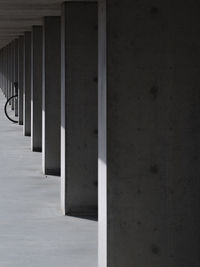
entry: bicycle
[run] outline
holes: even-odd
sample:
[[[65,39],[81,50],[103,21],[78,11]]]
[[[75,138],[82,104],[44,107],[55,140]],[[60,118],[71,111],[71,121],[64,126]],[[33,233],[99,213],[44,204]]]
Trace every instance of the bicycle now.
[[[8,119],[9,120],[13,122],[14,123],[18,123],[18,120],[15,120],[9,116],[7,109],[8,105],[11,100],[18,99],[18,84],[16,81],[14,84],[15,91],[15,95],[10,97],[6,102],[5,107],[4,105],[4,110],[5,114]]]

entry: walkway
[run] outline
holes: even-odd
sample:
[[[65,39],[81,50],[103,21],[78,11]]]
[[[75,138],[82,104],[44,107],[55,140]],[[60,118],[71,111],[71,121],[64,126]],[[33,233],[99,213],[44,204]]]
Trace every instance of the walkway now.
[[[97,222],[70,217],[62,217],[59,207],[60,178],[56,177],[45,177],[41,172],[41,154],[30,152],[30,138],[22,136],[22,127],[9,122],[4,116],[3,107],[5,99],[0,91],[0,267],[97,267]]]

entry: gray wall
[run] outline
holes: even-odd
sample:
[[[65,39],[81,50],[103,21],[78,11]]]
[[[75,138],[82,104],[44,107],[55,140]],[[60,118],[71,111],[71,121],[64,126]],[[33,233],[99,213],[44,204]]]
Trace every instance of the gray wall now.
[[[179,267],[200,266],[199,250],[200,246],[199,214],[200,168],[199,160],[200,142],[200,107],[199,103],[200,71],[200,39],[199,35],[200,13],[198,2],[162,1],[158,2],[148,1],[114,0],[107,3],[107,160],[101,158],[107,167],[107,183],[99,177],[100,187],[107,191],[107,239],[108,267],[145,267],[165,267],[174,266]],[[103,224],[103,214],[100,219],[100,229]],[[106,200],[100,196],[100,202]]]

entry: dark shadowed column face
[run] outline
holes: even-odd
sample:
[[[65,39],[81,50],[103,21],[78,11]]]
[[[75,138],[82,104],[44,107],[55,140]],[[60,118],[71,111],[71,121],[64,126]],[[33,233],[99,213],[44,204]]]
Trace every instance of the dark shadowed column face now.
[[[24,69],[24,36],[21,36],[19,39],[19,63],[18,68],[19,66],[18,73],[19,91],[18,101],[19,105],[19,124],[22,125],[23,125],[23,91]]]
[[[31,59],[31,145],[32,151],[34,151],[41,152],[42,150],[42,56],[43,48],[42,50],[43,35],[43,31],[42,26],[35,26],[33,27],[31,43],[32,48]]]
[[[140,2],[128,0],[122,1],[107,1],[107,128],[107,183],[104,188],[107,193],[107,230],[108,262],[106,267],[140,267],[199,266],[199,194],[200,186],[199,177],[200,173],[199,162],[200,124],[199,93],[200,79],[199,72],[200,40],[198,32],[200,20],[198,4],[174,1],[172,6],[169,1],[162,1],[153,6],[147,1]]]
[[[43,142],[42,146],[43,154],[43,171],[47,174],[51,174],[60,175],[60,109],[60,102],[61,80],[61,57],[60,22],[60,17],[45,17],[44,23],[43,34],[43,101],[42,108],[43,118],[42,126],[43,132]]]
[[[12,45],[12,64],[11,68],[12,74],[12,81],[11,79],[12,85],[12,96],[16,95],[15,94],[14,82],[15,78],[15,41],[13,41],[11,45]],[[13,98],[12,105],[12,110],[16,109],[15,108],[15,101]]]
[[[97,3],[82,3],[65,3],[62,8],[62,83],[62,107],[61,111],[62,115],[61,131],[62,141],[61,145],[62,153],[62,206],[66,214],[81,216],[90,216],[97,217],[97,165],[98,111],[97,69],[98,63],[98,50]]]
[[[10,78],[10,44],[8,44],[7,47],[7,84],[8,96],[11,97],[11,93]]]
[[[19,39],[16,39],[14,43],[14,56],[15,60],[14,65],[14,82],[17,83],[17,87],[19,85],[18,72],[19,56],[19,50],[18,52],[19,46],[18,48],[19,43]],[[18,117],[18,98],[16,98],[15,103],[15,116]],[[15,94],[18,94],[18,90],[17,93],[15,90]]]
[[[24,89],[23,93],[24,103],[24,109],[23,113],[24,119],[24,135],[26,136],[30,136],[31,134],[31,32],[25,32],[24,41]]]

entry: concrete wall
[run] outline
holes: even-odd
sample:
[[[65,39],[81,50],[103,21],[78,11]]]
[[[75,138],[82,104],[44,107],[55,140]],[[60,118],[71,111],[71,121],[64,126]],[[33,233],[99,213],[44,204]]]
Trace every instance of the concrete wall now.
[[[102,264],[101,267],[136,267],[167,267],[172,266],[185,267],[192,266],[196,267],[200,265],[199,252],[200,244],[199,215],[200,167],[199,163],[200,125],[199,86],[200,86],[199,65],[200,48],[199,25],[200,21],[198,4],[194,2],[164,1],[160,2],[138,1],[124,0],[107,1],[107,129],[107,160],[101,159],[107,167],[107,183],[99,177],[100,186],[107,192],[107,244],[108,260],[107,265]],[[99,201],[105,201],[103,194]]]

